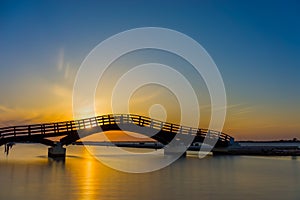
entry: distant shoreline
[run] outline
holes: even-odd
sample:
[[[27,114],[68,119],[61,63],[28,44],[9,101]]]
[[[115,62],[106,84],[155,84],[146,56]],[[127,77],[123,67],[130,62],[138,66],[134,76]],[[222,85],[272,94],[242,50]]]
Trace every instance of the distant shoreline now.
[[[242,141],[237,141],[235,142],[242,143],[300,143],[300,140],[272,140],[262,141],[248,140],[244,140]]]
[[[238,141],[229,147],[213,148],[213,155],[226,155],[239,156],[243,155],[254,156],[300,156],[300,141],[296,140],[282,140],[278,141]],[[79,141],[71,143],[74,145],[84,145],[95,146],[120,147],[137,148],[156,149],[160,149],[164,148],[164,145],[158,142],[154,141]],[[193,144],[187,148],[187,151],[198,151],[202,150],[205,151],[210,151],[212,150],[209,146],[201,148],[202,146],[198,144]]]
[[[261,156],[300,156],[300,141],[289,141],[238,141],[233,145],[226,148],[214,148],[213,153],[215,155],[238,155]],[[165,146],[157,142],[149,141],[136,142],[130,141],[123,141],[105,142],[80,141],[72,144],[75,145],[83,145],[106,146],[128,147],[135,148],[141,148],[160,149]],[[198,151],[207,149],[207,151],[211,151],[211,148],[205,147],[202,150],[201,145],[192,145],[187,148],[187,151]]]

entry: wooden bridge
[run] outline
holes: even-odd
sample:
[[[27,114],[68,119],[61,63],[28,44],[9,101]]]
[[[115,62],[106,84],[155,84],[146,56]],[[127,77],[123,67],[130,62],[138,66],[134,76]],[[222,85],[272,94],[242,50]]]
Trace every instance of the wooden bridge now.
[[[0,146],[6,144],[13,142],[30,142],[39,143],[53,147],[49,149],[48,156],[56,156],[65,155],[65,150],[62,146],[71,144],[79,139],[96,133],[113,130],[120,130],[129,131],[146,135],[159,142],[165,145],[169,144],[174,138],[176,135],[177,141],[186,145],[185,141],[192,141],[192,143],[202,143],[204,139],[208,140],[217,141],[214,147],[228,147],[234,140],[234,138],[224,133],[212,130],[188,127],[161,121],[138,115],[130,114],[109,114],[85,119],[59,122],[27,125],[6,127],[0,128]],[[58,143],[48,138],[63,136]]]

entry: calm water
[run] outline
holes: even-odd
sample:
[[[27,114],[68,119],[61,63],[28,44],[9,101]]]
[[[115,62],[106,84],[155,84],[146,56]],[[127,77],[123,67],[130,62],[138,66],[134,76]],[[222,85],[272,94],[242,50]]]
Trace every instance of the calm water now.
[[[248,157],[244,156],[228,157],[215,157],[209,156],[200,160],[196,156],[190,155],[186,158],[177,161],[168,167],[155,172],[143,174],[131,174],[119,172],[109,168],[95,160],[82,146],[69,146],[67,150],[68,156],[64,162],[54,161],[46,157],[47,147],[29,144],[24,145],[18,144],[13,148],[8,157],[0,154],[0,200],[21,199],[84,199],[88,200],[99,199],[107,200],[158,199],[226,199],[230,200],[239,199],[296,199],[300,199],[300,158],[282,157]],[[5,151],[2,146],[0,150]]]

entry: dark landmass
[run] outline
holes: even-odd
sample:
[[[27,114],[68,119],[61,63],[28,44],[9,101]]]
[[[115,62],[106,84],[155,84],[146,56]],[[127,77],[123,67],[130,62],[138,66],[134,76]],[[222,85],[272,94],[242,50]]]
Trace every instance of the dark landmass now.
[[[295,139],[291,140],[287,140],[267,141],[239,141],[228,147],[215,148],[214,147],[212,151],[214,155],[239,155],[262,156],[300,156],[300,141]],[[154,141],[115,141],[111,142],[105,141],[78,141],[71,144],[74,145],[80,145],[103,146],[113,146],[122,147],[137,148],[160,149],[164,147],[164,145],[158,142]],[[188,151],[198,151],[201,149],[201,145],[195,143],[187,148]],[[207,151],[211,150],[208,146]],[[205,148],[201,150],[207,150]]]
[[[232,146],[221,148],[213,148],[213,155],[240,155],[263,156],[300,156],[300,141],[288,140],[283,141],[285,142],[279,141],[243,141],[235,142]],[[76,142],[72,144],[77,145],[82,145],[109,146],[125,147],[138,148],[160,149],[165,146],[159,143],[151,141],[152,142],[135,142],[129,141],[123,142],[125,141],[105,142],[95,142],[90,141],[86,142]],[[201,149],[201,145],[193,145],[187,148],[188,151],[198,151]],[[246,143],[251,144],[246,146],[242,145]],[[273,145],[265,145],[269,143]],[[207,151],[211,151],[208,148]],[[286,144],[287,145],[281,145]]]
[[[217,155],[245,155],[264,156],[300,156],[300,150],[299,146],[239,146],[235,147],[230,147],[227,149],[223,150],[221,149],[214,152]]]
[[[226,149],[220,149],[220,151],[216,150],[216,154],[237,155],[245,155],[266,156],[300,156],[300,141],[295,138],[291,140],[264,141],[239,141],[234,143],[234,145],[230,146]]]
[[[288,140],[278,140],[262,141],[255,141],[251,140],[243,141],[236,141],[239,143],[300,143],[300,140],[299,140],[295,138],[294,139]]]

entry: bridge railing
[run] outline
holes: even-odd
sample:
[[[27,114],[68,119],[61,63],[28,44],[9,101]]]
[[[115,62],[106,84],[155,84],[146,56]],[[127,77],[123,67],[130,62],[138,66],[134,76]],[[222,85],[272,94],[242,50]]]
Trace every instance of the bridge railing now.
[[[207,137],[211,139],[217,139],[222,141],[229,142],[232,138],[232,137],[224,133],[212,130],[195,128],[186,126],[182,126],[175,124],[152,119],[148,117],[131,114],[108,114],[110,115],[105,115],[83,119],[53,123],[36,124],[23,126],[16,126],[0,128],[0,138],[14,137],[19,136],[26,136],[42,134],[54,134],[65,133],[75,131],[83,130],[91,128],[98,127],[115,124],[133,124],[144,127],[147,127],[167,132],[185,134],[190,134],[196,136]]]
[[[152,128],[168,132],[172,132],[184,134],[189,134],[197,136],[206,137],[206,136],[211,139],[218,139],[222,141],[227,141],[229,142],[232,137],[224,133],[212,130],[195,128],[186,126],[182,126],[149,118],[150,117],[141,116],[132,114],[128,114],[124,115],[125,114],[121,114],[117,115],[108,115],[107,118],[113,118],[113,123],[121,124],[132,123],[136,125]]]

